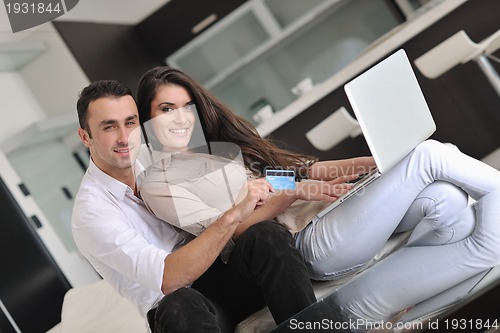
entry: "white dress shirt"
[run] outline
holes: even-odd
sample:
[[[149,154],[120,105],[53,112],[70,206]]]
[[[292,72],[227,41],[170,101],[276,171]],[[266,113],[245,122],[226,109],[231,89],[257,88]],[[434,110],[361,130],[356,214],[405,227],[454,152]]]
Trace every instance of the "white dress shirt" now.
[[[149,212],[142,200],[136,197],[130,187],[101,171],[91,160],[88,169],[84,176],[78,193],[75,199],[72,220],[72,230],[75,241],[80,251],[89,261],[99,274],[106,280],[123,296],[133,303],[143,316],[164,296],[161,290],[165,258],[168,254],[187,242],[186,234],[182,234],[169,224],[158,219]],[[144,167],[137,161],[135,167],[136,175],[143,175]],[[143,177],[138,177],[138,186]]]

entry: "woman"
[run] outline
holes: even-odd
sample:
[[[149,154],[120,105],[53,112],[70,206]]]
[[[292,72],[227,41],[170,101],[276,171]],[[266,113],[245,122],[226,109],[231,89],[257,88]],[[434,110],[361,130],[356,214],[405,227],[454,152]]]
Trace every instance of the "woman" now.
[[[202,177],[205,185],[192,187],[200,190],[196,193],[183,186],[206,172],[211,176],[219,170],[218,178],[229,184],[228,174],[239,174],[238,184],[242,185],[242,171],[237,169],[238,154],[227,154],[225,162],[218,166],[211,161],[222,159],[209,150],[199,153],[200,141],[188,147],[196,123],[210,147],[212,142],[223,142],[235,144],[240,148],[244,167],[255,177],[261,177],[266,168],[295,170],[299,179],[309,179],[297,183],[296,190],[279,191],[239,226],[240,234],[252,224],[275,217],[295,232],[296,244],[303,254],[312,279],[321,280],[336,279],[361,269],[383,246],[393,233],[413,230],[409,241],[412,245],[394,253],[390,258],[394,265],[371,276],[369,281],[356,278],[357,288],[341,288],[337,293],[338,304],[346,318],[373,321],[386,320],[397,312],[432,296],[500,262],[500,172],[472,158],[432,140],[422,143],[395,167],[367,187],[363,194],[353,197],[320,219],[314,217],[326,202],[334,201],[351,187],[347,182],[370,170],[375,165],[371,156],[335,161],[318,161],[310,156],[295,154],[279,148],[260,136],[250,123],[234,114],[211,94],[185,73],[169,67],[158,67],[145,73],[140,82],[137,95],[140,120],[143,125],[165,116],[167,120],[145,133],[149,140],[155,134],[159,140],[159,156],[169,150],[167,159],[159,158],[162,164],[156,171],[156,179],[141,187],[141,193],[153,212],[170,223],[168,212],[176,211],[180,220],[189,215],[190,203],[196,202],[202,214],[196,216],[201,225],[223,211],[204,202],[205,197],[218,197],[220,192],[206,193],[204,187],[215,181]],[[179,169],[196,169],[196,174],[169,184],[168,172],[177,156],[183,162],[175,165]],[[232,200],[228,205],[238,201],[237,186],[225,186]],[[290,214],[290,210],[302,206],[311,208],[299,218]],[[467,208],[468,196],[480,201],[476,206]],[[177,184],[184,192],[180,194],[170,189]],[[165,198],[170,198],[174,205],[169,207]],[[177,206],[175,198],[185,203]],[[201,154],[194,159],[192,154]],[[182,153],[170,154],[175,150]]]

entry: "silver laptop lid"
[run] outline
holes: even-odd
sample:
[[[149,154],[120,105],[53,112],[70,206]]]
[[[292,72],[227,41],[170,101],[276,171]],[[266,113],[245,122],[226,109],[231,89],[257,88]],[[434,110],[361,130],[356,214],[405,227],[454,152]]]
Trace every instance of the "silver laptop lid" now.
[[[381,173],[385,172],[397,163],[421,142],[426,139],[436,130],[436,126],[409,61],[405,51],[401,49],[346,84],[344,88],[364,135],[369,148]]]

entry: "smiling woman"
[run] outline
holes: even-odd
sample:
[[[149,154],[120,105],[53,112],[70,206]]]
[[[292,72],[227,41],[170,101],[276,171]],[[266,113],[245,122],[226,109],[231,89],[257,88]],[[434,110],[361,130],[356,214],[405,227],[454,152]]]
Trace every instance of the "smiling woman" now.
[[[368,156],[344,160],[318,161],[314,158],[279,150],[270,140],[260,137],[249,122],[235,114],[190,76],[174,68],[164,66],[151,69],[140,80],[137,97],[141,122],[148,123],[166,115],[177,121],[164,122],[165,128],[155,132],[165,136],[159,140],[160,146],[151,148],[152,157],[158,157],[141,185],[140,192],[149,209],[160,219],[201,237],[213,222],[237,203],[245,188],[245,171],[249,177],[248,190],[253,179],[261,177],[268,168],[294,170],[299,177],[309,176],[307,181],[297,182],[294,190],[271,191],[275,193],[255,208],[237,227],[232,239],[237,246],[248,230],[266,220],[276,220],[295,235],[295,246],[300,250],[312,280],[338,280],[366,269],[369,263],[393,234],[411,230],[407,247],[389,257],[366,279],[354,279],[350,288],[342,288],[334,297],[342,320],[362,321],[370,325],[388,320],[400,311],[435,295],[499,263],[498,248],[499,227],[497,221],[500,213],[495,202],[500,196],[500,173],[483,163],[433,140],[423,141],[386,173],[366,187],[361,195],[354,196],[326,214],[317,214],[330,202],[335,201],[352,187],[348,182],[374,166],[373,158]],[[190,124],[184,110],[176,109],[195,103],[198,117],[191,118],[200,124],[206,139],[206,150],[190,148],[185,141],[173,151],[161,143],[171,144],[171,137],[188,139]],[[240,147],[243,162],[239,167],[233,155],[225,154],[224,145]],[[165,115],[153,110],[159,105],[168,105]],[[479,202],[473,207],[468,207],[468,195]],[[229,243],[226,249],[231,250],[233,244]],[[401,268],[395,274],[393,267]]]
[[[163,146],[163,149],[169,151],[179,151],[186,150],[192,135],[195,122],[195,116],[196,110],[194,105],[186,91],[180,87],[175,85],[166,85],[159,88],[155,98],[151,103],[151,107],[152,124],[155,135]]]
[[[219,218],[220,213],[228,210],[246,195],[246,173],[240,150],[236,145],[225,143],[206,143],[196,106],[185,88],[176,84],[168,83],[159,85],[150,103],[150,120],[142,124],[144,136],[151,150],[152,165],[147,171],[147,175],[141,184],[140,193],[148,208],[157,216],[171,224],[195,235],[199,234]],[[204,204],[196,200],[196,196],[204,199]],[[145,117],[141,112],[141,118]]]

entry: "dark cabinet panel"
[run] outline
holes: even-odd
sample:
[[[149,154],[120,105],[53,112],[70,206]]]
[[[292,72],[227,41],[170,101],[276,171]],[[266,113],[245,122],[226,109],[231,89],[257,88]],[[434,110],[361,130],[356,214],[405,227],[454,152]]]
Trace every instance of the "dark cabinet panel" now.
[[[193,39],[202,32],[245,2],[247,0],[215,0],[209,1],[187,0],[172,0],[137,25],[137,31],[141,35],[150,54],[154,56],[157,61],[163,62],[165,58]],[[199,25],[200,29],[193,32],[193,28]]]
[[[268,137],[273,140],[279,145],[294,151],[306,153],[316,156],[322,160],[331,159],[340,159],[366,155],[370,154],[368,147],[362,135],[352,138],[347,138],[328,151],[318,151],[307,139],[305,134],[323,120],[341,107],[344,107],[354,116],[352,109],[342,88],[334,91],[292,119],[283,126],[271,133]]]
[[[16,333],[16,331],[5,314],[3,312],[1,308],[0,310],[0,332],[3,333]]]
[[[79,22],[55,21],[53,24],[82,68],[90,81],[105,79],[112,79],[117,80],[128,86],[135,93],[140,78],[144,72],[152,68],[163,64],[163,62],[156,61],[145,51],[145,47],[134,26],[126,25]]]
[[[0,298],[19,328],[24,333],[42,333],[59,323],[63,298],[70,285],[44,246],[28,220],[12,196],[2,179],[0,177],[0,209],[2,213],[0,224],[0,261],[2,265],[0,277]],[[11,332],[12,328],[5,318],[0,318],[0,332]]]
[[[497,131],[500,126],[500,99],[483,73],[475,62],[469,62],[463,65],[456,66],[436,79],[427,79],[415,68],[416,74],[437,123],[439,139],[455,143],[465,152],[477,158],[481,158],[500,146],[500,136]],[[402,46],[413,60],[459,31],[464,30],[474,42],[479,42],[500,29],[500,23],[498,14],[500,10],[500,2],[495,0],[485,0],[480,2],[476,1],[468,1],[440,21],[430,27]],[[500,73],[500,64],[492,62],[493,67]]]

